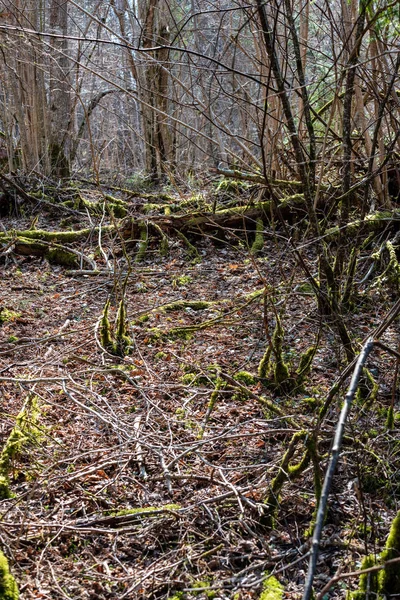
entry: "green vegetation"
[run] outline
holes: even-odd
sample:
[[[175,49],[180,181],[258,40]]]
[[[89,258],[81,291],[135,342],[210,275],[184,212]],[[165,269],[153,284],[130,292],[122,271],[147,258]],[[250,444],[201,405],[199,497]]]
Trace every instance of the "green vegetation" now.
[[[251,254],[255,255],[259,253],[263,248],[264,244],[264,238],[263,234],[264,228],[263,220],[260,218],[258,218],[256,223],[256,227],[255,238],[251,248]]]
[[[128,330],[128,323],[124,299],[121,300],[119,304],[114,328],[112,328],[108,317],[110,305],[110,300],[108,299],[104,307],[100,323],[100,338],[102,347],[111,354],[122,357],[127,355],[130,351],[132,342],[130,338],[127,334]]]
[[[125,509],[117,511],[111,511],[107,513],[110,516],[121,516],[138,515],[140,516],[144,514],[150,515],[153,514],[158,514],[162,512],[169,511],[175,511],[180,509],[182,505],[170,503],[172,504],[161,505],[159,506],[144,507],[140,507],[129,509]]]
[[[0,325],[4,324],[5,323],[14,321],[20,317],[21,315],[20,313],[10,310],[4,307],[0,307]]]
[[[351,596],[352,600],[365,600],[368,595],[372,594],[380,600],[400,594],[400,572],[399,563],[395,563],[391,565],[387,565],[381,570],[370,573],[362,574],[360,577],[358,590],[354,591]],[[376,565],[382,565],[392,559],[400,557],[400,510],[393,521],[387,541],[384,550],[381,555],[377,557],[370,555],[364,558],[361,566],[361,570],[367,569]]]
[[[249,386],[254,385],[258,382],[258,378],[253,375],[247,371],[239,371],[233,376],[234,380],[245,385]]]
[[[9,474],[12,468],[13,460],[24,453],[29,446],[36,445],[42,437],[42,433],[38,426],[40,413],[36,396],[30,394],[26,399],[22,409],[16,418],[16,422],[6,442],[0,455],[0,499],[10,498],[12,495],[10,488]]]
[[[0,600],[18,600],[19,596],[18,588],[16,582],[14,578],[11,574],[9,568],[8,561],[4,555],[0,550]]]
[[[284,591],[283,585],[279,582],[275,576],[271,575],[264,581],[263,586],[263,590],[259,596],[259,600],[282,600]]]

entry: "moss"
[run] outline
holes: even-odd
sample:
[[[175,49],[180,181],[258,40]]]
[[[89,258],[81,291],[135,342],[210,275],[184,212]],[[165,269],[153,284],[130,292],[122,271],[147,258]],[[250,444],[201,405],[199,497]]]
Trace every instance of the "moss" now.
[[[193,582],[192,586],[192,590],[191,590],[193,595],[204,594],[205,597],[211,600],[217,597],[218,593],[214,590],[210,590],[206,589],[212,585],[212,582],[205,580],[197,580]]]
[[[165,305],[161,308],[162,312],[171,312],[181,310],[188,308],[192,310],[197,311],[204,310],[210,307],[214,303],[206,301],[196,301],[181,300]]]
[[[379,390],[379,386],[375,381],[371,373],[368,369],[364,368],[362,376],[360,380],[356,396],[357,401],[362,401],[368,399],[371,404],[376,398]]]
[[[306,407],[312,412],[316,409],[321,405],[321,400],[317,398],[313,397],[307,397],[302,399],[302,404]]]
[[[148,321],[149,321],[150,318],[148,314],[146,314],[139,317],[136,322],[140,323],[144,323]]]
[[[287,480],[289,473],[292,478],[300,475],[308,465],[309,461],[308,450],[303,456],[302,460],[297,465],[291,466],[290,462],[295,453],[298,443],[303,440],[308,436],[308,432],[303,430],[297,432],[292,436],[287,449],[279,465],[278,473],[271,483],[270,491],[266,500],[265,503],[268,507],[267,512],[262,518],[262,523],[268,527],[272,527],[274,522],[275,514],[279,505],[279,497],[283,484]]]
[[[264,227],[263,220],[260,218],[258,218],[256,223],[256,227],[255,238],[251,248],[251,254],[255,255],[259,253],[263,248],[264,244],[264,239],[263,235]]]
[[[115,217],[120,218],[125,217],[128,213],[127,205],[125,201],[106,194],[105,197],[107,201],[106,207],[109,213],[112,213]]]
[[[289,379],[289,370],[287,365],[283,359],[283,347],[284,331],[279,317],[277,316],[276,320],[276,324],[272,338],[272,342],[273,350],[275,357],[274,382],[280,387],[285,382]]]
[[[53,247],[48,249],[45,253],[45,258],[51,263],[57,264],[73,268],[79,266],[79,260],[76,254],[72,253],[65,249],[60,247]]]
[[[270,362],[272,350],[272,346],[270,345],[269,345],[266,350],[259,364],[258,369],[258,376],[262,379],[266,379],[269,377],[270,367]]]
[[[175,279],[174,282],[177,286],[184,286],[192,282],[192,278],[190,276],[186,275],[182,275]]]
[[[203,385],[210,384],[210,380],[213,380],[214,377],[212,375],[208,377],[204,375],[193,372],[189,372],[187,373],[181,377],[181,382],[185,385]]]
[[[104,307],[101,320],[100,327],[100,332],[101,344],[104,349],[112,353],[113,353],[115,349],[114,346],[114,342],[112,338],[111,325],[108,316],[109,308],[110,304],[110,300],[108,299]]]
[[[299,386],[302,384],[310,372],[313,360],[316,352],[316,346],[312,346],[302,354],[300,358],[299,365],[296,371],[296,382]]]
[[[379,591],[387,595],[391,595],[400,594],[400,572],[399,563],[391,565],[387,565],[385,569],[379,573]],[[392,523],[389,535],[383,552],[381,556],[381,561],[384,562],[400,557],[400,511],[399,511]]]
[[[42,433],[38,426],[39,417],[40,413],[37,402],[37,397],[33,395],[28,395],[20,412],[16,418],[16,422],[6,442],[0,455],[0,499],[8,498],[12,496],[9,484],[9,475],[13,459],[22,454],[28,446],[37,445],[42,437]]]
[[[379,572],[373,572],[371,573],[367,573],[360,575],[359,586],[358,590],[355,591],[350,594],[350,600],[365,600],[370,595],[375,598],[377,597],[378,585],[378,580]],[[371,567],[375,566],[376,562],[375,557],[371,555],[364,557],[364,558],[361,564],[361,570],[367,569]]]
[[[284,588],[282,584],[278,581],[276,577],[272,575],[265,580],[263,584],[263,590],[259,596],[259,600],[280,600],[283,598]]]
[[[163,257],[167,256],[169,253],[169,244],[168,239],[165,235],[161,237],[160,245],[159,248],[160,256]]]
[[[13,335],[11,335],[9,336],[7,341],[10,343],[12,343],[17,342],[19,338]]]
[[[135,262],[139,262],[143,261],[148,247],[149,240],[147,226],[141,223],[140,228],[140,238],[138,251],[136,255]]]
[[[0,325],[5,323],[14,321],[19,318],[21,314],[3,307],[0,307]]]
[[[395,417],[394,416],[394,410],[393,406],[390,406],[388,409],[386,422],[386,426],[388,430],[393,430],[394,428]]]
[[[181,509],[181,505],[173,503],[169,504],[157,506],[145,507],[140,507],[129,509],[125,509],[117,511],[113,511],[106,513],[110,516],[118,516],[141,515],[144,513],[148,514],[157,513],[161,511],[175,511]]]
[[[167,356],[167,354],[165,352],[161,351],[157,353],[156,352],[155,359],[158,360],[164,360]]]
[[[156,328],[151,328],[147,330],[147,332],[151,340],[154,341],[162,339],[164,336],[164,334],[162,330],[158,328],[154,327]]]
[[[100,325],[100,337],[102,347],[111,354],[122,357],[126,356],[129,352],[132,342],[130,338],[127,334],[127,317],[124,299],[122,299],[119,304],[115,323],[114,334],[108,317],[110,302],[110,300],[107,301],[104,307]]]
[[[99,229],[86,228],[81,230],[73,231],[56,231],[34,230],[20,230],[13,232],[15,237],[18,238],[41,241],[66,243],[75,242],[87,238],[94,233],[98,233]],[[100,229],[104,233],[116,230],[114,226],[104,226]],[[0,240],[6,240],[10,237],[6,233],[0,232]]]
[[[8,561],[4,555],[0,550],[0,600],[18,600],[19,594],[16,582],[14,578],[11,574],[9,568]]]
[[[250,373],[246,371],[239,371],[233,376],[234,380],[249,386],[257,383],[257,378]]]
[[[188,253],[193,262],[196,263],[201,262],[201,258],[196,248],[193,244],[191,244],[187,238],[181,231],[177,230],[176,231],[176,232],[178,236],[185,244],[188,250]]]
[[[366,574],[362,574],[360,577],[358,590],[351,595],[351,600],[365,600],[372,592],[377,599],[390,597],[400,594],[400,574],[399,563],[390,565],[386,565],[385,568],[377,572]],[[389,560],[400,557],[400,510],[393,521],[384,551],[377,559],[372,555],[365,557],[362,563],[361,569],[366,569],[376,565],[385,563]]]
[[[126,308],[124,299],[121,299],[118,309],[117,314],[115,326],[115,349],[118,355],[122,357],[127,355],[129,351],[132,344],[132,340],[130,338],[127,334],[127,319]]]
[[[183,327],[179,328],[173,328],[166,333],[166,337],[172,340],[175,339],[181,339],[187,341],[191,340],[193,336],[193,328],[191,327]]]
[[[9,476],[0,475],[0,500],[12,497],[12,494],[10,488],[10,483],[8,477]]]

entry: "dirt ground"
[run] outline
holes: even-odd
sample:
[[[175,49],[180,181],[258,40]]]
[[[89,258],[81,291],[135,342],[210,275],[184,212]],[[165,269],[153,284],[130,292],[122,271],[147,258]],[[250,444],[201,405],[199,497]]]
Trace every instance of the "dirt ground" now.
[[[313,434],[319,410],[345,363],[333,323],[322,322],[313,297],[284,237],[266,230],[264,248],[255,258],[244,241],[233,238],[217,244],[208,237],[194,239],[201,260],[192,261],[182,240],[171,239],[168,257],[160,257],[157,245],[151,243],[142,262],[135,263],[136,244],[129,245],[125,258],[117,239],[104,239],[100,254],[96,238],[80,243],[78,249],[92,256],[101,272],[94,275],[49,263],[40,257],[4,256],[0,259],[0,396],[1,400],[0,447],[4,447],[24,405],[28,420],[22,445],[12,458],[9,475],[12,497],[0,501],[0,542],[19,587],[21,599],[169,599],[213,598],[243,600],[259,598],[271,573],[283,585],[283,598],[300,598],[308,565],[309,531],[315,509],[315,465],[310,463],[298,476],[284,474],[272,528],[266,522],[267,498],[294,433],[307,432],[294,451],[291,466],[301,462],[307,440]],[[379,387],[376,400],[358,399],[352,408],[339,468],[333,483],[315,584],[320,592],[337,573],[357,570],[364,555],[381,552],[398,505],[400,485],[398,419],[393,430],[386,427],[386,412],[393,399],[398,410],[399,397],[395,379],[395,359],[377,349],[367,364]],[[294,373],[304,351],[317,344],[311,373],[303,385],[287,392],[273,389],[257,377],[259,364],[279,315],[283,326],[285,359]],[[345,319],[357,347],[380,323],[393,303],[393,295],[365,286],[356,308]],[[101,317],[108,298],[112,328],[121,297],[125,298],[131,352],[122,358],[104,350],[101,343]],[[318,467],[324,475],[345,387],[330,406],[318,432]],[[338,581],[323,598],[343,598],[359,581],[355,577]],[[27,229],[30,218],[2,218],[4,230]],[[386,331],[383,342],[398,348],[398,322]],[[60,222],[41,215],[37,227],[56,230]],[[307,253],[310,266],[315,269],[315,257]]]

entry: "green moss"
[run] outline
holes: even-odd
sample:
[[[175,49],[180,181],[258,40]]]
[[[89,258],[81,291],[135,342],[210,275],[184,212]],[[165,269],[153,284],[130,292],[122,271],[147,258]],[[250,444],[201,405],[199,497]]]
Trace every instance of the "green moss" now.
[[[125,509],[118,511],[112,511],[106,514],[110,516],[118,516],[137,515],[141,515],[144,513],[148,514],[157,513],[161,511],[175,511],[181,509],[181,505],[172,503],[164,505],[157,506],[145,507],[141,507],[129,509]]]
[[[258,254],[262,249],[264,245],[264,239],[263,235],[264,227],[263,220],[260,218],[258,218],[256,223],[256,227],[255,238],[251,248],[251,253],[254,255]]]
[[[393,406],[390,406],[388,409],[387,415],[386,424],[387,429],[392,430],[394,429],[394,425],[395,419],[394,414],[394,410]]]
[[[122,357],[128,355],[132,342],[130,338],[127,334],[127,319],[126,308],[124,299],[121,299],[118,309],[117,314],[115,326],[115,350],[118,355]]]
[[[172,339],[180,339],[188,341],[193,338],[193,330],[194,332],[193,326],[185,328],[185,327],[172,328],[165,334],[167,338]]]
[[[391,595],[400,594],[400,572],[399,563],[391,565],[387,565],[385,569],[379,573],[379,591],[387,595]],[[387,541],[383,552],[381,556],[381,561],[384,562],[400,557],[400,510],[393,521]]]
[[[8,309],[4,307],[0,307],[0,325],[5,323],[14,321],[19,318],[21,314],[14,311]]]
[[[169,244],[168,239],[164,234],[161,238],[160,244],[159,248],[160,256],[163,257],[167,256],[169,253]]]
[[[16,582],[14,578],[11,574],[9,568],[8,562],[6,558],[2,552],[0,552],[0,600],[18,600],[19,594]]]
[[[304,453],[302,460],[297,464],[291,467],[290,463],[296,451],[298,443],[308,437],[308,432],[303,430],[297,432],[292,436],[287,449],[280,463],[276,477],[272,480],[269,493],[265,503],[268,508],[266,514],[261,518],[265,526],[272,527],[274,522],[276,512],[279,505],[279,496],[284,483],[290,474],[292,479],[300,475],[309,464],[309,452]]]
[[[147,330],[147,332],[149,336],[152,341],[156,341],[162,339],[164,336],[164,334],[162,330],[158,328],[151,328]]]
[[[211,600],[217,597],[218,593],[214,590],[210,590],[204,589],[201,588],[207,588],[211,586],[212,582],[205,580],[197,580],[193,582],[192,587],[195,588],[191,590],[193,595],[204,594],[205,597]]]
[[[15,336],[11,335],[9,336],[7,341],[10,343],[17,342],[19,338]]]
[[[270,369],[270,362],[272,350],[272,346],[270,345],[269,345],[266,350],[259,364],[258,369],[258,376],[262,379],[266,379],[269,377]]]
[[[316,346],[311,346],[307,351],[302,354],[299,363],[299,365],[296,371],[296,382],[299,386],[302,384],[310,372],[313,360],[316,352]]]
[[[250,373],[246,371],[239,371],[233,376],[234,380],[249,386],[257,383],[257,378]]]
[[[196,263],[201,262],[201,258],[195,246],[189,242],[188,238],[180,231],[176,229],[176,232],[178,236],[185,244],[188,250],[188,253],[193,263]]]
[[[197,373],[193,372],[189,372],[187,373],[181,377],[181,382],[185,385],[203,385],[210,384],[210,378],[212,381],[213,377],[213,376],[208,377],[202,374]]]
[[[161,351],[157,353],[156,352],[155,359],[158,360],[164,360],[167,356],[167,354],[165,352]]]
[[[101,344],[104,349],[113,354],[115,350],[114,343],[112,336],[111,325],[108,317],[110,302],[109,298],[106,302],[104,307],[100,324],[100,332]]]
[[[356,396],[357,401],[363,401],[368,399],[371,404],[376,398],[379,390],[379,386],[375,381],[371,373],[368,369],[364,368],[362,376],[360,380]]]
[[[259,600],[282,600],[284,591],[283,585],[279,582],[275,576],[271,575],[264,581],[263,586],[263,590],[259,596]]]
[[[351,600],[364,600],[372,593],[377,599],[386,598],[400,594],[400,574],[399,563],[390,565],[386,565],[385,568],[377,572],[366,574],[362,574],[360,577],[358,590],[351,595]],[[384,551],[377,559],[372,555],[365,557],[362,563],[361,569],[366,569],[376,565],[385,563],[392,559],[400,557],[400,510],[393,521]]]
[[[61,247],[53,247],[48,249],[45,253],[45,258],[51,263],[57,264],[73,268],[79,266],[79,260],[77,255]]]
[[[206,301],[196,301],[180,300],[175,302],[165,305],[161,308],[162,312],[171,312],[181,310],[188,308],[195,311],[204,310],[210,307],[214,303]]]
[[[107,301],[104,307],[100,324],[100,337],[102,347],[111,354],[123,357],[129,353],[132,342],[130,338],[127,334],[128,323],[124,299],[122,299],[119,304],[114,329],[114,334],[108,317],[110,302],[110,300]]]
[[[135,260],[135,262],[139,262],[143,261],[148,247],[149,240],[147,227],[145,224],[141,224],[140,227],[140,236],[139,247]]]
[[[109,213],[112,213],[115,217],[120,218],[125,217],[128,213],[127,205],[125,201],[106,194],[105,197],[107,201],[106,207]]]
[[[358,590],[351,593],[350,598],[352,600],[366,600],[370,595],[376,599],[377,599],[378,584],[378,580],[379,572],[373,572],[371,573],[367,573],[360,575],[359,586]],[[370,555],[363,558],[361,565],[361,570],[368,569],[376,565],[376,561],[374,555]]]
[[[139,317],[136,322],[140,323],[144,323],[148,321],[149,321],[150,317],[148,314],[146,314]]]
[[[37,445],[42,437],[42,433],[38,426],[40,413],[37,402],[37,397],[30,394],[26,399],[23,407],[16,418],[16,422],[6,442],[0,455],[0,499],[8,498],[12,496],[9,484],[9,474],[11,470],[13,460],[24,452],[27,447]]]
[[[313,412],[316,409],[321,405],[321,400],[317,398],[313,397],[307,397],[302,399],[302,404],[304,404],[309,410]]]
[[[178,286],[184,286],[192,282],[192,278],[190,276],[186,275],[181,275],[183,276],[180,276],[174,280],[174,284]]]
[[[285,382],[289,379],[289,370],[287,365],[283,359],[283,347],[284,331],[280,319],[277,315],[276,320],[276,324],[272,338],[272,342],[273,350],[275,357],[274,382],[280,387]]]

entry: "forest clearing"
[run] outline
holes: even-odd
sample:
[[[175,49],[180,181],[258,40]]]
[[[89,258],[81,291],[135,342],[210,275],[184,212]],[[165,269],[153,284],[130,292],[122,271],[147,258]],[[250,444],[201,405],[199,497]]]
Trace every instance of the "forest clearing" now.
[[[400,4],[383,0],[135,0],[1,0],[0,13],[0,600],[137,600],[389,600],[400,595],[399,330],[400,300]]]

